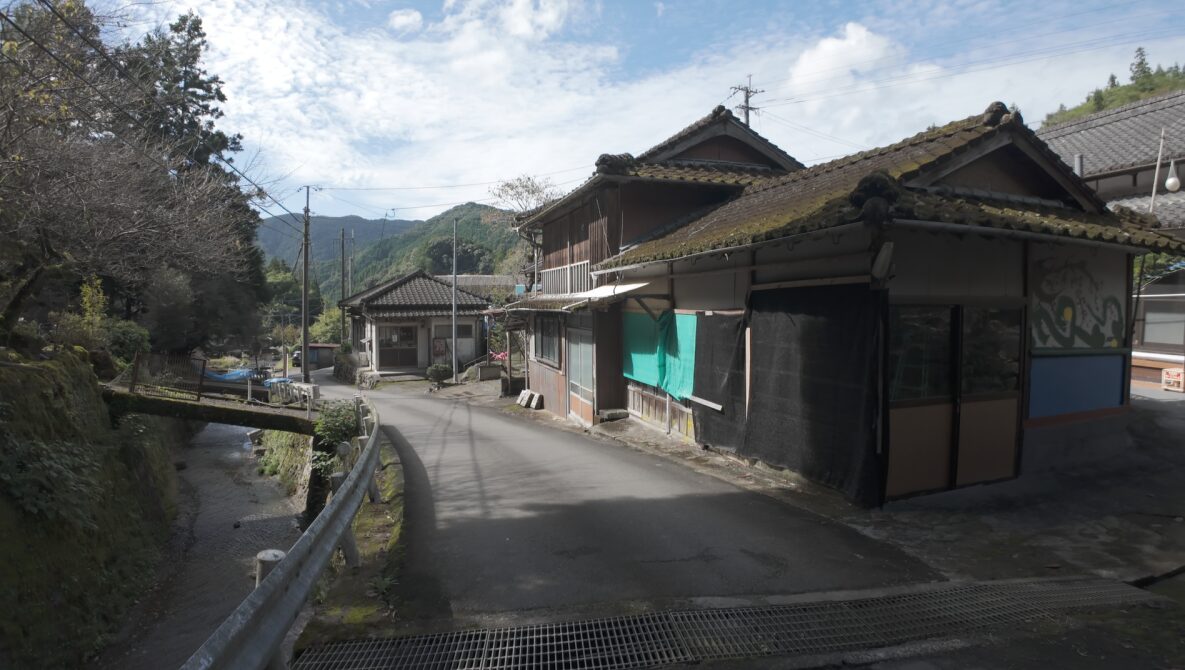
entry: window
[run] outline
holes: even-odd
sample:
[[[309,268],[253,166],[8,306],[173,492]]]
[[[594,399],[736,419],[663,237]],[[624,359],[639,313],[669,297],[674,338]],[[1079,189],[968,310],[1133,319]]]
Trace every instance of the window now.
[[[379,326],[378,331],[378,344],[380,348],[411,348],[415,347],[416,341],[416,328],[413,326]]]
[[[962,392],[966,394],[999,393],[1019,390],[1021,347],[1021,311],[1017,309],[1002,309],[971,307],[963,307]]]
[[[436,338],[451,339],[452,328],[451,324],[437,324],[434,330]],[[457,323],[457,335],[458,339],[465,339],[473,337],[473,328],[472,324],[463,324]]]
[[[889,387],[890,401],[950,398],[952,394],[951,375],[951,308],[947,306],[893,306],[890,310]]]
[[[569,389],[571,393],[590,403],[593,398],[593,348],[593,341],[591,331],[575,330],[568,328],[568,338],[569,356],[568,360],[569,370]]]
[[[1165,300],[1150,300],[1146,302],[1143,338],[1144,343],[1180,347],[1185,341],[1185,307],[1180,302]]]
[[[544,315],[537,315],[535,319],[534,342],[534,354],[536,358],[557,367],[560,365],[560,322],[558,316]]]

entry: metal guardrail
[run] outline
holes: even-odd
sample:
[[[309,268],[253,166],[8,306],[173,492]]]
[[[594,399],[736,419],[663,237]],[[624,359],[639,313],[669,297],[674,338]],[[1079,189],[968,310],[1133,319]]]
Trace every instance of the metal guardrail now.
[[[183,666],[181,670],[256,669],[274,666],[284,639],[337,548],[346,539],[352,539],[349,530],[363,497],[371,486],[379,458],[378,433],[378,416],[371,402],[358,405],[368,410],[360,419],[369,436],[360,457],[332,498],[287,554]]]

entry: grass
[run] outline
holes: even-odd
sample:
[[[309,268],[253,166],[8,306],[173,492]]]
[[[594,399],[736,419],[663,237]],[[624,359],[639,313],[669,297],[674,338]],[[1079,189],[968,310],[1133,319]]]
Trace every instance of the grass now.
[[[361,567],[355,570],[347,567],[337,554],[322,581],[321,594],[315,599],[314,614],[296,643],[297,652],[310,646],[343,640],[380,636],[393,633],[400,609],[392,604],[391,595],[397,583],[403,555],[401,536],[403,521],[403,476],[394,448],[384,440],[381,444],[380,463],[392,463],[378,472],[380,503],[374,504],[365,499],[354,520],[353,529],[361,560]]]

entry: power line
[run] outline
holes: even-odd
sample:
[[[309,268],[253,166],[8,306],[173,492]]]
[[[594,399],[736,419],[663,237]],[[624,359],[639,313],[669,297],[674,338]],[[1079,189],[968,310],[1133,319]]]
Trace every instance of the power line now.
[[[858,85],[826,92],[825,94],[772,100],[765,107],[774,107],[828,99],[858,93],[868,92],[999,68],[1054,57],[1094,51],[1106,46],[1117,46],[1139,42],[1144,40],[1176,35],[1177,31],[1172,28],[1164,28],[1157,31],[1140,32],[1060,46],[1055,49],[1042,49],[1029,51],[999,59],[988,59],[969,63],[949,71],[923,76],[916,74],[902,75],[864,82]],[[1083,48],[1069,49],[1065,47],[1082,45],[1089,44]],[[979,63],[983,67],[969,67]],[[1033,56],[1020,59],[1016,56]]]
[[[506,180],[496,180],[492,181],[459,184],[452,184],[417,186],[368,187],[322,187],[322,190],[333,191],[390,191],[444,189],[494,185],[502,183]],[[534,175],[536,177],[544,177],[591,168],[587,164],[577,167]]]
[[[168,166],[157,157],[153,156],[112,130],[96,128],[90,121],[82,118],[75,119],[84,125],[90,130],[98,135],[109,134],[126,146],[136,152],[148,159],[164,170],[169,175],[173,175],[173,169]],[[0,50],[0,56],[3,56],[7,61],[20,68],[31,75],[36,75],[35,71],[27,67],[23,64],[4,53]],[[2,13],[0,13],[0,18],[8,18]],[[55,93],[55,97],[63,98]]]
[[[107,54],[103,47],[94,43],[85,33],[76,27],[57,10],[49,0],[37,0],[69,29],[125,77],[128,82],[144,93],[148,101],[167,115],[170,111],[157,101],[152,93],[144,89],[126,69]],[[0,13],[3,18],[27,39],[60,64],[72,75],[87,85],[98,93],[113,106],[146,131],[152,132],[142,121],[112,100],[69,66],[64,61],[22,29],[6,14]],[[261,186],[240,170],[229,160],[222,156],[219,151],[210,154],[225,165],[291,216],[296,216],[279,201],[273,197]],[[298,232],[300,231],[282,219],[280,220]]]
[[[814,136],[823,139],[842,144],[848,145],[861,150],[866,149],[868,146],[858,143],[807,127],[768,111],[764,111],[761,116],[767,116],[776,122],[786,126]]]
[[[1006,44],[1032,42],[1039,39],[1078,32],[1090,28],[1102,26],[1112,26],[1118,22],[1124,22],[1161,15],[1160,12],[1153,13],[1128,15],[1104,22],[1077,26],[1072,28],[1038,33],[1033,33],[1009,39],[993,39],[990,47],[997,52],[1000,46]],[[857,61],[818,70],[814,74],[851,70],[853,66],[884,61],[896,58],[891,55]],[[785,82],[794,82],[794,85],[830,81],[840,77],[815,77],[811,79],[796,81],[792,77],[775,80],[771,89],[776,91],[786,88]],[[1061,16],[1064,19],[1105,10],[1112,10],[1126,5],[1137,4],[1136,0]],[[951,40],[951,41],[928,44],[929,49],[954,45],[965,46],[967,40]],[[868,70],[872,72],[891,69],[894,65]],[[984,34],[979,37],[989,37]]]
[[[748,83],[742,86],[732,86],[731,88],[734,93],[739,92],[743,93],[744,99],[742,104],[736,106],[736,109],[743,111],[745,125],[748,126],[750,122],[750,112],[759,110],[761,108],[751,106],[751,97],[766,91],[752,88],[752,74],[748,75]]]

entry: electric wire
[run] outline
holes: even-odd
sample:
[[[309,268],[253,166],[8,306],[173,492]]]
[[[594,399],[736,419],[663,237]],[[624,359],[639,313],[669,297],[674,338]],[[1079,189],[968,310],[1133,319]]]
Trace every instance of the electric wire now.
[[[169,110],[156,100],[152,93],[144,89],[126,69],[107,54],[105,49],[93,41],[61,14],[54,5],[47,0],[37,0],[64,25],[124,76],[126,80],[146,95],[146,99],[164,113],[169,114]],[[0,12],[3,18],[27,39],[55,60],[72,75],[92,88],[117,109],[146,131],[151,132],[142,120],[121,107],[69,66],[64,61],[22,29],[4,13]],[[250,178],[229,160],[222,156],[220,152],[211,152],[211,155],[225,165],[291,216],[297,217],[279,201],[270,195],[267,190]],[[297,232],[302,232],[290,223],[282,219],[280,220],[291,227]]]

